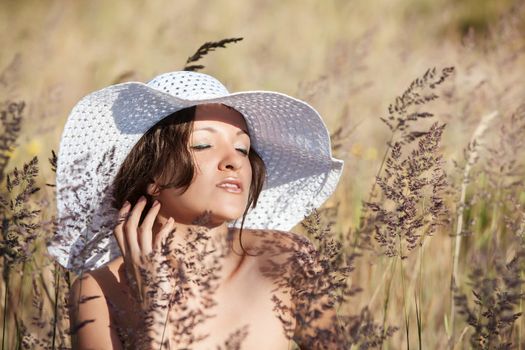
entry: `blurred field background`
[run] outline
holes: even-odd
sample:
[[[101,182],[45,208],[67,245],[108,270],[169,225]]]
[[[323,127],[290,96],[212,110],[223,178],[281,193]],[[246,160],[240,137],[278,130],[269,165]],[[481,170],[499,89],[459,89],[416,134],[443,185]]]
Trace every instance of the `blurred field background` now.
[[[484,267],[483,276],[502,276],[492,270],[496,257],[507,263],[522,249],[519,233],[525,235],[524,145],[525,131],[525,2],[508,0],[385,0],[193,1],[5,1],[0,1],[0,103],[26,101],[20,134],[10,152],[5,174],[38,156],[40,173],[36,180],[41,190],[33,196],[35,207],[41,208],[40,222],[53,219],[53,192],[54,174],[47,160],[58,146],[63,125],[71,108],[83,95],[111,84],[126,81],[147,81],[159,73],[181,69],[187,59],[203,42],[242,36],[244,40],[211,53],[200,62],[206,66],[202,72],[215,76],[233,92],[244,90],[276,90],[304,99],[320,112],[332,133],[343,127],[334,155],[346,161],[344,177],[335,195],[325,206],[337,209],[334,228],[349,251],[362,213],[362,201],[367,200],[390,139],[390,131],[379,119],[388,115],[388,107],[417,78],[429,68],[455,67],[455,73],[437,88],[438,99],[425,105],[425,110],[436,115],[431,120],[446,123],[440,147],[450,187],[446,197],[450,221],[428,238],[394,269],[395,258],[383,256],[381,247],[372,238],[371,249],[362,249],[350,276],[352,284],[363,289],[339,310],[345,314],[358,314],[366,305],[377,324],[399,327],[382,348],[467,349],[475,346],[469,341],[475,330],[452,304],[451,280],[454,258],[458,259],[457,284],[475,310],[470,275],[475,267]],[[13,272],[13,294],[8,303],[15,308],[25,308],[26,319],[31,319],[31,278]],[[497,337],[510,340],[516,348],[525,349],[525,323],[522,315]],[[38,269],[25,266],[23,271],[41,274],[42,285],[56,278],[52,265],[40,256]],[[4,342],[7,350],[15,347],[17,331],[11,320]],[[463,186],[466,198],[461,205],[461,187],[467,166],[469,182]],[[461,220],[461,249],[456,252],[458,240],[455,234]],[[510,309],[515,313],[522,312],[522,300]],[[53,296],[53,284],[41,292]],[[497,285],[496,293],[505,293],[505,285]],[[428,128],[428,119],[413,127]],[[523,277],[523,264],[517,276]]]

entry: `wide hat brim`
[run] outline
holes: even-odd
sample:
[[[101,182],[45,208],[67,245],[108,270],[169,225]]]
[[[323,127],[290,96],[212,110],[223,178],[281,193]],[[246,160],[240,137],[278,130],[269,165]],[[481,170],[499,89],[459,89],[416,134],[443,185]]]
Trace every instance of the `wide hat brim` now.
[[[221,96],[198,99],[185,99],[160,90],[150,83],[131,82],[110,86],[84,97],[73,109],[65,125],[59,148],[56,177],[58,230],[55,237],[48,247],[48,251],[66,268],[79,271],[97,268],[119,256],[120,252],[112,233],[118,218],[117,210],[111,207],[111,184],[125,158],[144,133],[165,117],[183,108],[208,103],[219,103],[232,107],[243,115],[247,124],[252,146],[264,161],[267,171],[267,177],[256,207],[248,212],[244,224],[244,228],[268,229],[288,231],[292,228],[314,209],[322,205],[335,189],[343,169],[343,161],[332,158],[329,134],[325,125],[316,110],[304,102],[281,93],[265,91],[251,91],[232,93],[220,92]],[[230,224],[239,226],[239,221]]]

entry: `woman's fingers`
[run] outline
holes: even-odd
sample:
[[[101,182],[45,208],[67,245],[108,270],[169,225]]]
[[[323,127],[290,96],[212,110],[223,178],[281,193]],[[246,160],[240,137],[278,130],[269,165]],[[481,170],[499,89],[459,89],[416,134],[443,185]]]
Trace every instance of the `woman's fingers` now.
[[[113,232],[122,255],[122,256],[126,256],[126,246],[124,234],[124,226],[126,222],[130,207],[130,203],[126,201],[120,210],[118,216],[118,223],[115,227]]]
[[[124,226],[128,252],[131,256],[132,260],[137,264],[140,264],[140,258],[141,254],[137,236],[138,234],[138,225],[140,220],[141,214],[146,204],[146,198],[142,195],[131,211],[127,221]]]
[[[114,233],[122,253],[127,263],[132,265],[139,266],[143,264],[142,257],[147,256],[154,250],[158,253],[161,249],[163,244],[175,227],[175,223],[173,218],[169,218],[162,226],[153,239],[153,226],[156,220],[161,206],[160,202],[156,201],[150,209],[139,227],[140,217],[146,205],[146,199],[142,196],[133,207],[128,203],[123,206],[119,213],[119,222],[115,228]]]
[[[150,210],[149,210],[142,223],[139,232],[139,241],[142,252],[143,255],[147,255],[151,252],[152,248],[152,234],[153,226],[156,217],[160,209],[160,202],[155,200]]]
[[[163,225],[157,234],[156,234],[153,245],[154,245],[153,250],[154,248],[157,252],[161,250],[162,244],[167,238],[170,232],[173,230],[174,226],[174,220],[171,216]]]
[[[147,213],[139,227],[140,219],[146,205],[146,199],[142,196],[133,207],[127,202],[119,212],[119,221],[115,227],[114,234],[121,250],[124,260],[126,275],[132,288],[134,296],[142,303],[149,303],[153,302],[159,305],[168,302],[170,298],[149,300],[151,294],[157,295],[159,287],[167,297],[171,295],[173,284],[170,279],[170,261],[169,256],[162,256],[162,246],[176,226],[173,217],[166,220],[153,239],[153,225],[159,218],[160,204],[157,200]],[[149,293],[153,288],[155,289],[155,293]]]

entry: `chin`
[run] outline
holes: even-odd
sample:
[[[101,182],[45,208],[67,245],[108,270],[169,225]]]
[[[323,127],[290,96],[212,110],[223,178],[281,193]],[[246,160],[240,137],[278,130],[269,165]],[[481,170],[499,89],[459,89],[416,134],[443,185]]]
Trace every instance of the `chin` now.
[[[206,209],[201,210],[190,216],[193,218],[190,223],[198,223],[215,226],[221,225],[226,222],[234,221],[242,217],[245,211],[237,206],[229,208],[224,206],[218,210]]]
[[[220,208],[220,210],[214,210],[216,211],[210,210],[210,211],[214,221],[218,221],[227,222],[236,220],[240,218],[241,218],[244,213],[244,207],[236,206],[229,207],[227,206],[218,206],[215,208]]]
[[[212,214],[216,219],[221,221],[226,222],[234,221],[242,217],[242,216],[244,212],[240,212],[238,211],[236,212],[229,212],[215,213],[215,215]]]
[[[213,206],[214,210],[211,208],[209,209],[214,217],[220,218],[224,221],[232,221],[241,218],[244,213],[247,203],[246,201],[235,200],[237,201],[217,201]]]

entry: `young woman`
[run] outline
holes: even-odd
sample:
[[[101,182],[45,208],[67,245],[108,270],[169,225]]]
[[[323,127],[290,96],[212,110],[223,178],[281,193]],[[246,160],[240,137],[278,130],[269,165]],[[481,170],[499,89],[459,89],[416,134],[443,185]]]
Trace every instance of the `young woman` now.
[[[111,86],[87,96],[73,109],[62,135],[57,168],[57,198],[59,233],[48,249],[61,264],[80,274],[70,290],[71,324],[76,349],[166,348],[219,349],[289,349],[291,338],[303,349],[341,347],[335,312],[328,297],[313,301],[304,297],[304,291],[316,286],[299,286],[292,281],[307,281],[308,271],[316,268],[313,245],[307,239],[288,231],[313,208],[320,206],[333,191],[341,174],[342,162],[332,158],[327,130],[317,112],[302,101],[274,92],[243,92],[231,94],[213,77],[195,72],[174,72],[160,75],[147,84],[128,83]],[[316,317],[306,317],[316,311]]]

